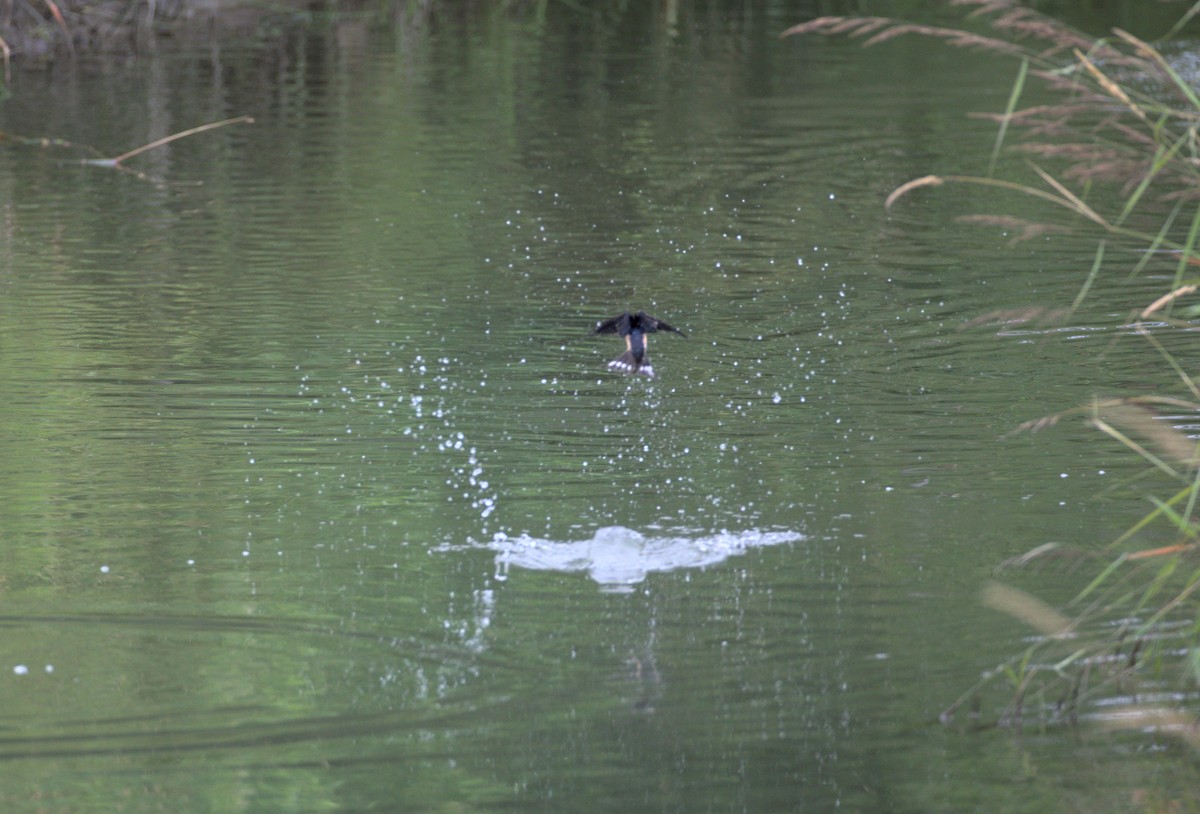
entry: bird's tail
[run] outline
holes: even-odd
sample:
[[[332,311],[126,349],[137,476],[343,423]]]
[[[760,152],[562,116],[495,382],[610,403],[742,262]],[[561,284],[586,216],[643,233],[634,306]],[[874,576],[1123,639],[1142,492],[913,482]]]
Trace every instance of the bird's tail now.
[[[654,379],[655,373],[648,357],[643,355],[640,361],[631,351],[627,351],[607,364],[608,369],[630,374],[643,375]]]

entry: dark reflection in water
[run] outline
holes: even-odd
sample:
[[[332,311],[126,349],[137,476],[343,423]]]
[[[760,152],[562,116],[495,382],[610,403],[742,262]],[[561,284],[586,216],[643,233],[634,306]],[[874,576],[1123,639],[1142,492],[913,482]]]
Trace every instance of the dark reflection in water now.
[[[7,597],[0,654],[0,796],[6,810],[203,810],[974,810],[1058,810],[1068,776],[1083,807],[1127,793],[1128,757],[1095,748],[1080,768],[1076,741],[1054,730],[1035,741],[937,727],[937,713],[1022,642],[1023,628],[977,605],[977,589],[998,562],[1049,540],[1106,540],[1142,508],[1092,499],[1135,467],[1079,427],[997,440],[1022,421],[1143,383],[1148,350],[1124,325],[1128,302],[1145,303],[1157,280],[1110,286],[1120,308],[1081,307],[1067,326],[963,326],[990,310],[1070,304],[1091,264],[1093,241],[1076,233],[1009,247],[1006,235],[953,222],[956,215],[1002,205],[978,191],[932,190],[885,214],[880,201],[901,182],[931,172],[973,172],[985,165],[994,134],[966,111],[1003,108],[1011,80],[990,58],[907,39],[865,51],[835,39],[778,41],[774,34],[812,11],[800,3],[682,6],[671,22],[653,4],[595,16],[549,3],[544,22],[519,10],[434,15],[425,29],[342,23],[293,30],[275,43],[164,46],[130,61],[21,74],[0,111],[0,130],[56,136],[117,152],[205,121],[252,114],[257,122],[173,143],[138,165],[165,185],[59,161],[54,153],[17,145],[0,152],[0,435],[0,584]],[[588,335],[596,320],[629,307],[662,315],[690,338],[656,345],[654,382],[606,371],[613,347]]]
[[[14,665],[13,675],[43,674],[42,689],[52,688],[53,700],[36,696],[37,716],[26,710],[14,714],[9,732],[0,739],[0,759],[118,755],[269,746],[445,727],[463,714],[444,696],[450,687],[460,685],[486,662],[474,648],[393,635],[343,630],[341,620],[323,624],[249,616],[107,613],[40,616],[5,616],[0,621],[11,637],[26,636],[40,640],[38,652],[53,660],[41,665]],[[307,652],[338,651],[350,667],[358,657],[390,665],[374,678],[388,689],[376,701],[381,709],[295,718],[249,697],[239,701],[224,695],[234,683],[254,684],[267,676],[247,672],[240,656],[224,659],[203,655],[221,650],[248,651],[281,669],[271,674],[285,683],[296,678],[286,662],[310,681],[312,666],[286,654],[293,647]],[[106,656],[114,659],[107,669],[81,673],[70,649],[90,640],[106,641]],[[97,699],[113,693],[107,702],[85,718],[64,696],[60,681],[86,687]],[[141,701],[130,705],[122,692],[112,693],[123,683]],[[183,649],[193,654],[192,664],[169,663]],[[206,702],[196,707],[169,700],[198,696]],[[477,714],[484,700],[476,697],[469,706]],[[159,670],[147,669],[153,660],[161,660]],[[437,675],[436,689],[428,685],[430,677]]]

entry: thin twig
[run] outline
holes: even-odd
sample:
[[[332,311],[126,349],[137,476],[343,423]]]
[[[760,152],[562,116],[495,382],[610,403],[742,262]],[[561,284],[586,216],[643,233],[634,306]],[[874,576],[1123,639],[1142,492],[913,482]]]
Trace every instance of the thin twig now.
[[[173,134],[143,145],[113,158],[91,159],[86,159],[82,162],[89,165],[118,167],[124,160],[182,138],[202,132],[237,123],[255,123],[252,116],[241,116],[199,126]]]

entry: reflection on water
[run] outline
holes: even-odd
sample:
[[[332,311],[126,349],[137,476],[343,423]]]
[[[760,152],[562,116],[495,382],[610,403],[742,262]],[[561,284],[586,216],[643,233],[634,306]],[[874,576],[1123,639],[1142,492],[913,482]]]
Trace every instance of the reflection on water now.
[[[477,655],[459,644],[423,642],[419,637],[339,630],[339,624],[264,616],[102,613],[35,616],[6,615],[0,622],[13,638],[24,636],[37,646],[25,645],[25,654],[47,664],[12,664],[12,674],[23,679],[9,688],[12,697],[25,699],[20,710],[14,710],[7,733],[0,740],[0,762],[21,759],[240,749],[268,744],[306,743],[445,725],[446,718],[459,714],[449,689],[475,676]],[[350,659],[367,658],[376,664],[378,686],[390,700],[371,709],[307,715],[263,704],[245,690],[264,680],[313,681],[320,666],[286,654],[293,649],[313,653],[334,649]],[[72,649],[86,649],[91,640],[105,641],[104,654],[89,666]],[[252,652],[268,670],[247,672],[241,658],[222,653]],[[184,650],[192,655],[188,664],[153,666]],[[86,698],[106,700],[93,708],[74,694],[81,691]],[[167,699],[191,697],[191,704],[171,703]],[[471,706],[477,710],[483,700],[476,697]]]
[[[1107,540],[1129,507],[1093,499],[1132,469],[1080,428],[996,440],[1016,425],[1141,379],[1148,352],[1107,313],[1076,309],[1070,330],[958,330],[982,313],[1071,303],[1095,253],[1090,239],[1067,235],[1010,248],[1003,236],[950,224],[964,210],[991,206],[983,191],[938,190],[885,214],[880,202],[899,182],[931,172],[974,172],[985,163],[995,134],[967,110],[1002,109],[1010,87],[989,58],[902,40],[866,51],[836,40],[778,42],[806,6],[685,4],[669,26],[650,3],[598,18],[552,3],[541,20],[516,11],[449,14],[425,30],[297,29],[275,48],[158,49],[101,72],[83,65],[21,76],[0,110],[0,128],[126,148],[199,123],[247,113],[257,123],[176,142],[152,156],[165,187],[57,161],[41,147],[0,149],[0,544],[5,636],[0,641],[0,795],[5,811],[72,810],[237,810],[1058,810],[1064,773],[1101,798],[1119,780],[1099,749],[1082,779],[1068,737],[1017,745],[1007,734],[968,735],[931,726],[938,712],[1022,641],[1024,629],[977,604],[978,587],[996,563],[1048,540]],[[655,382],[607,372],[613,348],[588,336],[596,320],[627,309],[663,314],[689,334],[656,358]]]
[[[491,548],[497,552],[497,579],[505,579],[509,567],[566,572],[585,572],[605,589],[626,593],[652,573],[667,572],[715,565],[754,548],[792,542],[802,539],[799,533],[750,531],[697,537],[672,536],[666,537],[648,537],[634,530],[619,526],[599,528],[591,540],[576,542],[559,542],[535,539],[526,535],[511,539],[502,534],[492,541]]]

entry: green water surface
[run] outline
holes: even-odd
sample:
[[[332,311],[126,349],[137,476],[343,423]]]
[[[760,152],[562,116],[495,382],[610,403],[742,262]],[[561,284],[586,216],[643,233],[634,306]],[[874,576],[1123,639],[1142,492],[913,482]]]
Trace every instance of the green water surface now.
[[[967,112],[1003,110],[1017,65],[911,37],[866,50],[841,38],[776,39],[779,31],[820,11],[805,3],[683,4],[677,19],[644,8],[474,10],[396,25],[358,16],[308,24],[282,17],[256,35],[214,43],[195,33],[126,59],[91,57],[17,75],[0,111],[4,132],[59,138],[113,155],[200,123],[247,115],[256,119],[172,143],[127,161],[140,175],[77,165],[78,151],[9,142],[0,151],[0,800],[5,811],[865,812],[1123,810],[1161,762],[1054,724],[1023,732],[937,723],[938,713],[1027,641],[1031,630],[977,602],[997,563],[1049,541],[1098,546],[1117,536],[1148,504],[1097,495],[1142,465],[1081,424],[997,440],[1023,420],[1157,382],[1158,355],[1121,326],[1127,314],[1163,291],[1161,278],[1105,284],[1066,327],[959,330],[991,309],[1070,304],[1091,267],[1096,237],[1083,230],[1011,246],[1003,229],[955,222],[956,215],[1030,204],[964,187],[919,191],[888,213],[881,202],[898,184],[928,173],[979,173],[986,167],[995,126]],[[652,337],[656,381],[606,371],[621,340],[588,335],[595,321],[627,309],[649,311],[688,333]],[[1016,577],[1029,590],[1064,599],[1084,578],[1056,571]],[[941,4],[909,4],[947,22]],[[982,700],[993,721],[1004,694]]]

